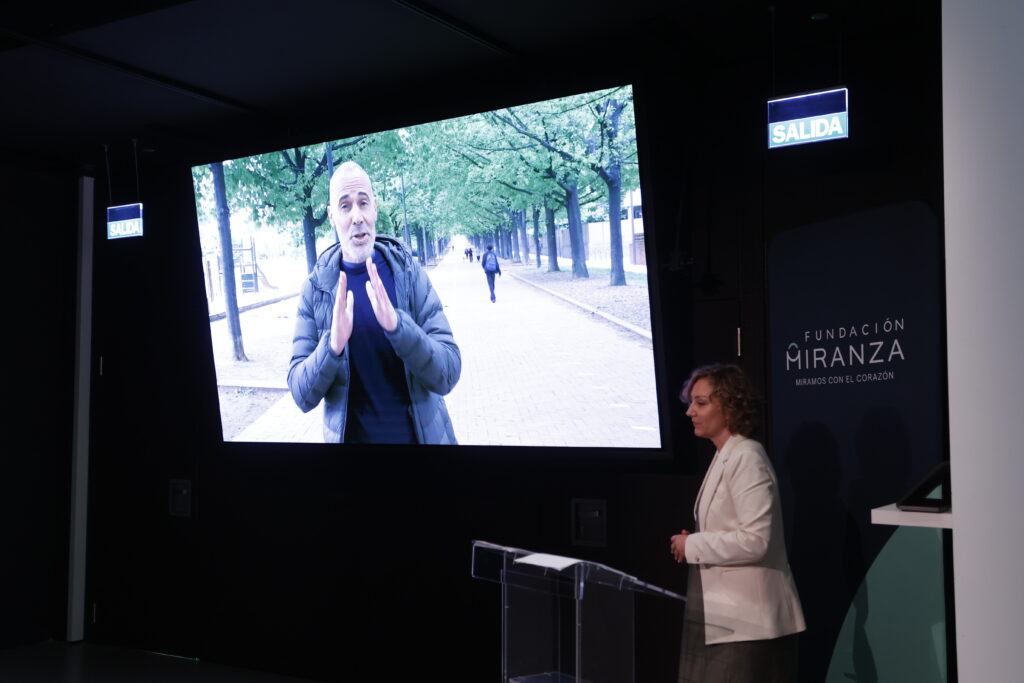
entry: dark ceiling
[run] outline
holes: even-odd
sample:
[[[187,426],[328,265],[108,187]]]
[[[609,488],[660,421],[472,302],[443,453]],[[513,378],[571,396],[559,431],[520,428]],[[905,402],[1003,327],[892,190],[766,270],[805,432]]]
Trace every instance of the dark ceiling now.
[[[206,161],[195,156],[243,146],[254,138],[303,143],[319,128],[338,136],[346,128],[370,127],[409,109],[416,115],[486,97],[499,98],[505,84],[545,80],[600,78],[619,71],[690,59],[730,59],[768,43],[767,32],[790,33],[801,39],[832,40],[840,17],[846,31],[860,30],[842,2],[791,2],[784,11],[762,3],[722,3],[700,10],[679,0],[520,0],[516,2],[477,0],[196,0],[190,2],[147,0],[58,10],[51,4],[22,3],[0,18],[0,79],[4,95],[0,147],[7,155],[87,166],[102,158],[103,145],[134,140],[152,159]]]

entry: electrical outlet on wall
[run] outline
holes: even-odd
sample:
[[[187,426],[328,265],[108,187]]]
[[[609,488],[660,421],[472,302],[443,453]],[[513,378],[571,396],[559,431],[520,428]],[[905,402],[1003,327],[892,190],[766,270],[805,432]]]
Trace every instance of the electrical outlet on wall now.
[[[191,480],[171,479],[169,486],[169,515],[173,517],[191,517]]]
[[[602,499],[572,499],[571,503],[572,515],[572,544],[581,546],[602,547],[607,546],[607,502]]]

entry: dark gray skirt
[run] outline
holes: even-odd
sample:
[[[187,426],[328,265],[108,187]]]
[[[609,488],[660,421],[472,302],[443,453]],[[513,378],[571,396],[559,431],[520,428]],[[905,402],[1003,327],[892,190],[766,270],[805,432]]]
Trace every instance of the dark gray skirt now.
[[[702,588],[699,565],[688,565],[687,601],[685,610],[678,683],[792,683],[796,682],[797,660],[797,634],[774,639],[723,643],[710,645],[705,644]]]

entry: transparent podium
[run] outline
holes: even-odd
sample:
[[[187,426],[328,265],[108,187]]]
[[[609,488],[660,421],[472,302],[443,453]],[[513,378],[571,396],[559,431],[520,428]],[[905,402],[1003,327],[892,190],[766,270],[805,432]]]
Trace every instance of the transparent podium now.
[[[682,601],[683,597],[601,564],[577,559],[550,555],[478,541],[473,541],[472,576],[500,584],[502,607],[502,683],[634,683],[634,616],[636,595],[645,594]]]

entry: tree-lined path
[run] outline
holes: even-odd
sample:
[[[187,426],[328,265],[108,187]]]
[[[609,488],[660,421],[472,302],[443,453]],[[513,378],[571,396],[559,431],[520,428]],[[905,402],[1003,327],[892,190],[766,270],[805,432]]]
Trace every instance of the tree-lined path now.
[[[311,145],[299,146],[192,168],[203,252],[220,273],[233,359],[244,363],[248,358],[236,292],[236,280],[245,264],[233,264],[239,235],[233,234],[232,216],[242,211],[259,231],[274,230],[290,237],[294,248],[303,247],[306,273],[313,269],[320,239],[338,240],[327,214],[329,180],[340,161],[352,160],[364,168],[373,182],[377,233],[400,237],[424,265],[447,253],[456,236],[467,238],[479,253],[485,243],[493,243],[500,256],[526,264],[544,248],[549,271],[570,270],[574,278],[588,278],[589,222],[605,223],[610,285],[626,286],[622,233],[622,218],[636,214],[632,201],[625,207],[622,199],[640,188],[632,87],[624,86]],[[569,256],[555,257],[559,240],[567,241]]]
[[[506,275],[496,279],[497,303],[490,303],[485,276],[480,266],[450,257],[431,274],[463,354],[463,372],[459,384],[446,400],[459,443],[537,446],[655,447],[660,446],[653,361],[649,343],[586,312]],[[501,264],[506,273],[513,267]]]
[[[458,247],[429,272],[463,355],[462,378],[446,400],[459,444],[489,445],[620,447],[656,447],[660,444],[653,361],[649,342],[506,275],[497,279],[497,303],[490,303],[485,276],[478,262],[468,263]],[[284,397],[237,438],[244,441],[321,441],[321,410],[303,416],[288,395]],[[282,352],[289,354],[293,319],[280,319],[275,336],[287,338]],[[517,268],[502,262],[502,270]]]
[[[471,245],[478,254],[490,242],[506,263],[537,264],[542,250],[545,270],[570,273],[575,280],[589,278],[590,223],[605,223],[606,281],[614,288],[627,286],[622,241],[622,217],[635,217],[634,194],[624,207],[623,196],[640,189],[632,88],[626,85],[461,117],[269,152],[192,169],[211,294],[216,273],[221,275],[226,320],[211,323],[219,386],[229,408],[224,427],[234,439],[267,441],[320,440],[320,414],[302,415],[283,399],[236,437],[252,416],[280,387],[290,355],[294,305],[287,302],[249,311],[238,305],[235,282],[243,272],[232,264],[239,236],[232,233],[231,216],[243,211],[255,232],[274,231],[288,237],[308,272],[323,241],[337,239],[326,213],[329,180],[338,163],[348,159],[359,163],[371,177],[377,210],[376,232],[400,238],[424,265],[441,261],[430,273],[442,297],[465,360],[461,380],[447,400],[459,442],[475,444],[613,446],[657,446],[659,441],[653,363],[648,342],[618,331],[588,313],[507,277],[498,281],[498,304],[490,304],[479,263],[460,259],[462,248]],[[555,257],[559,245],[569,253]]]

